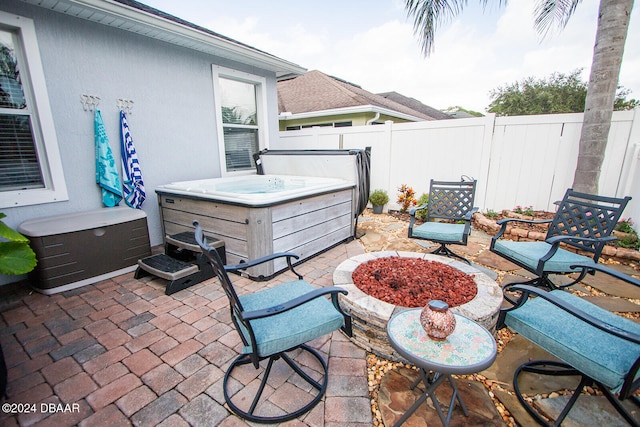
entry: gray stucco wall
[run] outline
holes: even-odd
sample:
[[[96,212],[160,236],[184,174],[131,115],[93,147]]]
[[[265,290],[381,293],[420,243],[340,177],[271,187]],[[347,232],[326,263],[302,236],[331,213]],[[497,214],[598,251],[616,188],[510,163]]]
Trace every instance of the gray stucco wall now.
[[[114,154],[119,155],[119,111],[116,104],[118,97],[134,100],[133,113],[127,117],[140,162],[147,194],[143,209],[147,213],[152,246],[162,243],[161,229],[155,187],[173,181],[217,177],[221,175],[219,159],[212,77],[212,63],[267,77],[269,138],[278,138],[276,76],[269,72],[157,41],[132,33],[93,23],[12,0],[5,0],[0,5],[0,10],[29,18],[34,20],[69,197],[65,202],[1,209],[7,216],[4,222],[14,227],[26,220],[47,216],[102,208],[100,191],[95,182],[93,113],[84,110],[80,100],[82,94],[99,96],[101,101],[99,105]]]

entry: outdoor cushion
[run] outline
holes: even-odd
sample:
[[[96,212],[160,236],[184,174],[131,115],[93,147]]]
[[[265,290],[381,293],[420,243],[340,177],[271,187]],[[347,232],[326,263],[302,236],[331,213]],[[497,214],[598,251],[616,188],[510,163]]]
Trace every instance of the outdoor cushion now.
[[[624,377],[640,354],[640,345],[629,342],[600,330],[580,320],[542,298],[534,298],[528,300],[522,307],[506,313],[505,324],[519,334],[535,343],[571,366],[611,388],[615,392],[623,383]],[[634,322],[612,313],[565,291],[555,289],[552,294],[601,321],[635,334],[640,334],[640,325]]]
[[[342,327],[344,318],[327,298],[323,296],[314,299],[300,306],[276,315],[250,321],[253,328],[260,357],[266,357],[292,348],[321,336],[332,332]],[[245,311],[251,311],[264,309],[278,305],[314,290],[310,284],[303,280],[296,280],[257,292],[238,297]],[[249,333],[239,322],[241,331],[248,343],[250,342]],[[244,348],[244,353],[251,353],[252,349],[248,346]]]
[[[519,242],[508,240],[496,240],[494,247],[495,251],[517,260],[526,265],[533,271],[537,270],[539,260],[551,249],[551,245],[545,242]],[[594,264],[594,259],[559,248],[555,254],[543,265],[546,272],[553,272],[564,273],[572,271],[570,266],[580,264]]]
[[[461,242],[463,239],[465,224],[454,224],[434,222],[428,222],[416,227],[414,227],[412,233],[412,237],[416,237],[437,242]]]

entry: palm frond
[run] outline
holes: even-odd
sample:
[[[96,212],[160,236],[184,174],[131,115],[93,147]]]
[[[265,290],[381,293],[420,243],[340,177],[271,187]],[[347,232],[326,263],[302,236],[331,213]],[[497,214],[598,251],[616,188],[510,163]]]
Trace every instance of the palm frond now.
[[[464,8],[468,3],[468,0],[405,0],[405,9],[409,18],[413,17],[414,34],[418,37],[423,54],[427,57],[434,49],[434,41],[436,31],[441,24],[448,22],[461,13]],[[483,7],[486,7],[490,0],[479,0]],[[507,0],[495,0],[500,6],[506,4]]]
[[[536,3],[535,10],[535,21],[534,25],[537,32],[544,37],[547,35],[552,28],[563,29],[567,25],[568,21],[575,11],[576,7],[580,4],[582,0],[540,0]]]

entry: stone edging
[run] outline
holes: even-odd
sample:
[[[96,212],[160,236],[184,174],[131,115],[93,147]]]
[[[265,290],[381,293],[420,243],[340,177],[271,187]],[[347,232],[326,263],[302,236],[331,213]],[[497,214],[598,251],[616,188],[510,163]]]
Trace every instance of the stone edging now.
[[[544,241],[546,233],[531,231],[511,226],[507,226],[504,236],[509,239],[519,241]],[[640,261],[640,251],[632,249],[605,245],[602,252],[602,256],[617,258],[627,260]],[[473,226],[489,234],[495,234],[502,228],[495,221],[487,217],[481,213],[478,212],[473,215]]]
[[[393,305],[370,296],[362,291],[353,284],[352,273],[360,264],[373,259],[396,256],[403,257],[420,258],[444,263],[473,276],[477,286],[477,296],[467,303],[450,309],[455,313],[468,317],[490,330],[494,331],[499,311],[502,301],[502,289],[484,273],[464,263],[440,256],[413,252],[391,251],[380,251],[367,253],[350,258],[342,262],[335,270],[333,276],[333,284],[349,291],[348,295],[340,295],[340,306],[352,316],[353,336],[349,339],[357,345],[366,350],[384,358],[395,361],[405,361],[389,344],[386,329],[388,321],[393,314],[406,308]]]

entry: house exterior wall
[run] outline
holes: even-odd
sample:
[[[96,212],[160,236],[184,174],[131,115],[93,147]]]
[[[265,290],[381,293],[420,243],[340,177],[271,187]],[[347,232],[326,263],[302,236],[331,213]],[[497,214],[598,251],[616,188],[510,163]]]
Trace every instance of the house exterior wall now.
[[[119,114],[117,98],[134,100],[133,108],[128,120],[140,162],[147,195],[143,208],[147,215],[152,246],[160,244],[162,240],[157,198],[154,190],[157,185],[179,180],[221,177],[212,74],[212,64],[246,72],[266,78],[268,137],[263,146],[269,147],[269,139],[278,138],[276,78],[274,73],[154,40],[129,32],[94,23],[13,0],[5,0],[0,5],[2,11],[34,20],[68,194],[68,201],[0,209],[8,216],[4,220],[9,226],[16,227],[25,220],[47,216],[102,208],[100,189],[95,182],[94,114],[83,109],[81,94],[101,97],[99,106],[114,155],[119,160]]]
[[[300,119],[281,119],[279,122],[279,131],[285,131],[288,126],[304,126],[313,125],[336,122],[352,121],[352,126],[362,126],[367,124],[367,122],[375,117],[375,112],[364,112],[362,113],[358,113],[323,116]],[[392,121],[395,123],[406,123],[408,120],[386,115],[380,115],[376,122],[384,123],[386,121]]]

